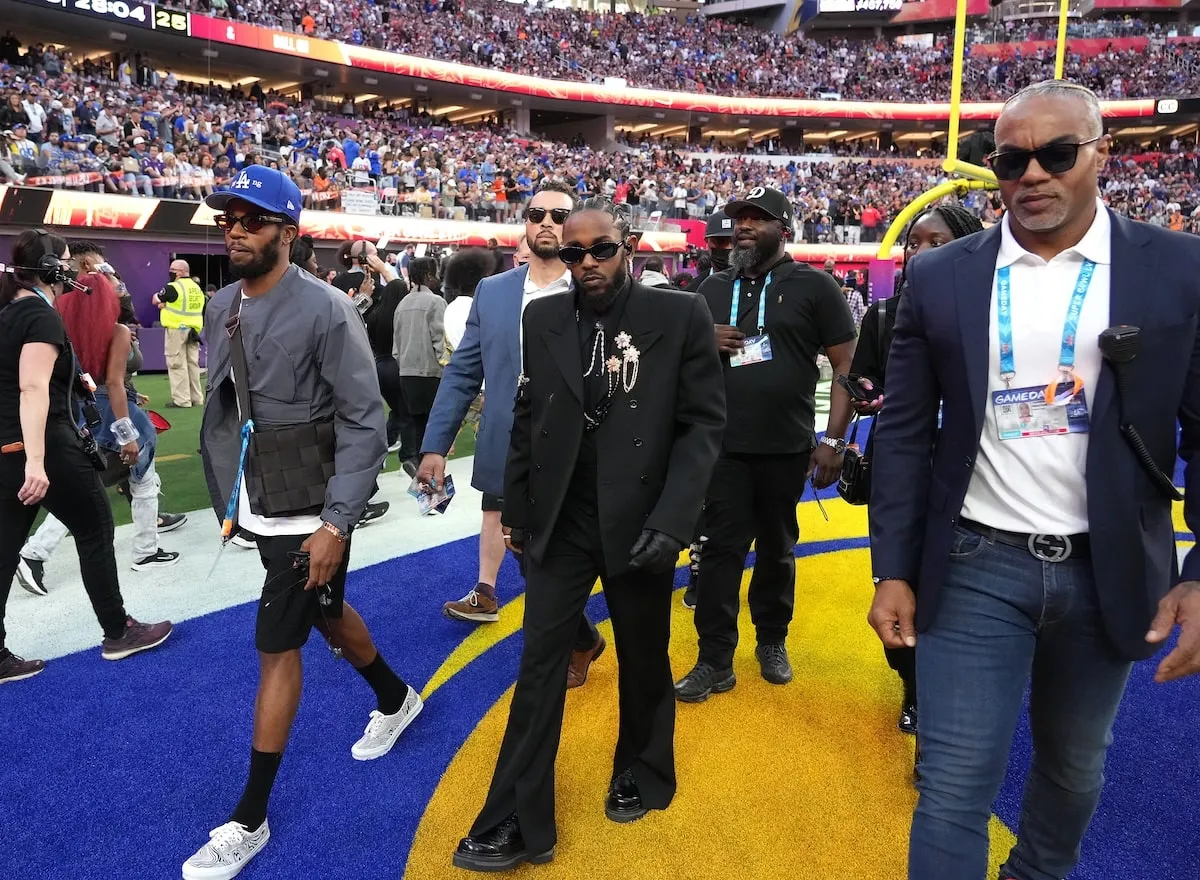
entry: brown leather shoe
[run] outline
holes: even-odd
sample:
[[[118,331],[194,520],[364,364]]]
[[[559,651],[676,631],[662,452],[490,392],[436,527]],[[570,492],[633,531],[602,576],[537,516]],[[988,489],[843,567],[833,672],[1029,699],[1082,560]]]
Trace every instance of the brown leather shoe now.
[[[602,635],[599,635],[596,644],[591,648],[572,652],[567,675],[567,689],[583,686],[586,682],[590,665],[603,653],[606,647],[606,643]]]

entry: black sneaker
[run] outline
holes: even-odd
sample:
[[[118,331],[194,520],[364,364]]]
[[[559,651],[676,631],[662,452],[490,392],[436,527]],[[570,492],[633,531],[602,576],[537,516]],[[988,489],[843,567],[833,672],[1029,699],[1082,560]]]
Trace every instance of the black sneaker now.
[[[755,654],[760,664],[762,677],[770,683],[780,685],[787,684],[793,680],[793,672],[788,657],[786,647],[782,644],[771,643],[757,646]]]
[[[709,663],[701,661],[696,663],[692,670],[673,686],[677,700],[693,703],[703,702],[713,693],[722,693],[730,690],[736,685],[736,678],[732,668],[717,670]]]
[[[417,462],[410,460],[401,461],[401,466],[404,473],[411,479],[415,479],[419,467]]]
[[[45,662],[41,660],[27,661],[6,649],[0,648],[0,684],[8,683],[30,678],[42,672],[45,668]]]
[[[375,503],[368,503],[361,516],[357,524],[358,528],[364,526],[383,516],[389,511],[390,504],[386,501]]]
[[[158,517],[157,528],[157,532],[161,534],[175,530],[187,522],[187,514],[160,513]]]
[[[44,563],[39,560],[30,559],[22,556],[19,560],[16,572],[17,579],[23,588],[34,595],[43,596],[48,595],[48,591],[44,584]]]
[[[136,571],[141,571],[150,569],[170,567],[176,564],[179,558],[180,553],[165,551],[160,548],[155,554],[139,559],[134,560],[131,567]]]

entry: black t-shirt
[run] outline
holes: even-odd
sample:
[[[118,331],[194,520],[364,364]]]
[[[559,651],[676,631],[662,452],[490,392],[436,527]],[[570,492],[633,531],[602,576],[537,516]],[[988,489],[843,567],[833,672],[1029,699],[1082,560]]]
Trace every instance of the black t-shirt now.
[[[20,387],[19,362],[23,345],[30,343],[49,343],[58,347],[59,354],[51,374],[48,425],[59,424],[71,427],[68,411],[68,393],[72,375],[72,359],[66,348],[66,335],[64,325],[58,312],[39,297],[33,296],[15,300],[0,311],[0,446],[22,440],[20,420]]]
[[[765,330],[771,342],[772,360],[733,368],[727,356],[722,356],[726,386],[727,420],[723,449],[734,454],[786,454],[806,452],[814,447],[815,393],[819,372],[815,359],[820,351],[855,339],[856,327],[839,283],[828,274],[797,263],[787,256],[770,271],[755,279],[742,279],[737,319],[729,319],[736,270],[729,269],[706,278],[697,291],[706,299],[715,322],[734,324],[748,336],[758,335],[758,311],[764,285],[770,275],[765,311]]]

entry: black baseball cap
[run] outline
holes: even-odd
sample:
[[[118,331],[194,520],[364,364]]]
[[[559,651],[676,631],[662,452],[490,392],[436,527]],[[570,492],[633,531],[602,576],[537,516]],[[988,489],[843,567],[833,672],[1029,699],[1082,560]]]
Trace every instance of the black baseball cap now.
[[[705,238],[733,238],[733,220],[722,210],[718,210],[708,217],[706,223]]]
[[[779,190],[762,186],[757,186],[745,194],[743,198],[727,203],[724,210],[727,216],[735,219],[740,212],[749,207],[757,208],[772,217],[782,222],[787,229],[793,228],[792,209],[791,204],[787,197]]]

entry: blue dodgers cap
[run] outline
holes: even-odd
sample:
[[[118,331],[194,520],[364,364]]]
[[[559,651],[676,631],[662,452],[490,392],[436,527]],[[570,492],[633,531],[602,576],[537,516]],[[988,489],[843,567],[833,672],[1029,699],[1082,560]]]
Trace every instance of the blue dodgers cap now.
[[[205,200],[205,204],[214,210],[223,211],[231,201],[239,199],[261,208],[270,213],[283,215],[299,226],[302,201],[300,190],[294,182],[283,172],[261,165],[250,165],[243,169],[230,185],[228,190],[211,194]]]

